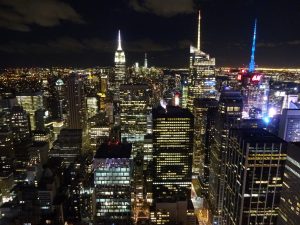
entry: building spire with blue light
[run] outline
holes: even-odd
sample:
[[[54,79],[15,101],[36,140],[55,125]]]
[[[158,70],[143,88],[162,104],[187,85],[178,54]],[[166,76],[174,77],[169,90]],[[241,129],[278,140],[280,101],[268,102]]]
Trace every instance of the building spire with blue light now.
[[[251,57],[249,65],[249,72],[254,72],[255,70],[255,57],[256,41],[256,31],[257,23],[257,19],[255,19],[254,31],[253,38],[251,53]]]

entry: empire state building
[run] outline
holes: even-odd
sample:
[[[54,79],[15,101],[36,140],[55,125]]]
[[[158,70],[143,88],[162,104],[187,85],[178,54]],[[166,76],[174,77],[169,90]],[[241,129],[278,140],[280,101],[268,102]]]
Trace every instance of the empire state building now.
[[[125,55],[125,54],[122,48],[121,43],[121,34],[119,29],[118,36],[118,47],[115,53],[115,60],[114,58],[115,66],[115,88],[117,96],[118,99],[119,95],[120,85],[124,83],[125,81],[125,77],[126,67],[125,62],[126,64]]]

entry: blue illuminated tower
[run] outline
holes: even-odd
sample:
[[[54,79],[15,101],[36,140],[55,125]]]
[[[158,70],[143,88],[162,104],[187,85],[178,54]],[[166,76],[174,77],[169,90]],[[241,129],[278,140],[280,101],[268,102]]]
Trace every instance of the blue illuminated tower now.
[[[254,72],[255,70],[255,58],[254,60],[255,56],[256,40],[256,31],[257,19],[255,19],[254,31],[253,38],[251,53],[251,57],[249,65],[249,72]]]

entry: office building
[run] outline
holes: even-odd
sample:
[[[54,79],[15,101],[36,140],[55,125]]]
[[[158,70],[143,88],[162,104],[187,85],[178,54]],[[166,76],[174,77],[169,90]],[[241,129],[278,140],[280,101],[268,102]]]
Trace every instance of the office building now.
[[[53,148],[50,150],[49,157],[58,158],[62,158],[63,163],[67,165],[68,165],[76,160],[75,159],[79,156],[82,151],[82,130],[80,129],[67,129],[65,128],[61,130],[59,135],[58,135],[57,139],[53,144]]]
[[[280,137],[286,141],[289,142],[300,142],[300,109],[283,109],[282,114],[280,119],[279,130],[279,137]]]
[[[68,112],[67,122],[68,128],[73,129],[83,129],[85,125],[86,119],[85,117],[86,115],[85,109],[86,110],[84,99],[84,88],[82,79],[80,78],[78,74],[72,73],[67,77],[66,82],[66,97]]]
[[[133,143],[136,142],[142,142],[147,132],[147,117],[150,112],[149,106],[150,90],[148,85],[144,84],[122,84],[120,87],[120,110],[121,132],[121,140]]]
[[[199,10],[198,27],[197,47],[190,46],[190,76],[188,80],[188,95],[187,106],[191,111],[193,107],[193,102],[195,98],[215,98],[217,94],[216,89],[215,66],[215,58],[210,58],[209,54],[204,53],[201,49],[200,23],[201,16]]]
[[[200,99],[194,99],[194,107],[193,113],[195,117],[195,125],[193,153],[193,175],[197,178],[199,178],[201,186],[203,193],[207,193],[208,189],[209,170],[210,158],[210,148],[212,132],[214,121],[214,116],[217,112],[218,106],[218,101],[214,99],[206,98]]]
[[[10,117],[11,123],[11,129],[13,133],[13,138],[16,143],[23,142],[21,141],[28,140],[30,137],[30,121],[28,113],[20,106],[13,106],[11,112],[11,119]]]
[[[114,63],[115,61],[115,68],[114,87],[115,93],[114,99],[118,101],[119,99],[119,95],[120,85],[125,83],[126,63],[125,54],[122,48],[121,41],[121,33],[119,29],[118,36],[118,46],[116,51],[115,54]]]
[[[44,108],[43,103],[43,93],[41,92],[29,92],[27,93],[22,93],[16,96],[18,104],[23,107],[23,108],[29,115],[30,121],[30,125],[31,131],[35,130],[36,128],[36,112],[38,109],[42,109]]]
[[[94,200],[95,224],[113,224],[117,225],[122,224],[130,224],[131,218],[131,188],[132,170],[131,149],[131,144],[117,143],[108,142],[101,145],[97,151],[93,161],[94,175]]]
[[[299,192],[300,186],[300,142],[296,143],[289,143],[288,146],[287,158],[285,166],[282,191],[281,193],[279,209],[279,214],[277,224],[280,225],[298,225],[300,220],[300,190]]]
[[[224,223],[218,223],[216,224],[237,225],[247,225],[256,224],[275,225],[278,215],[280,196],[282,190],[284,167],[286,159],[287,143],[280,138],[262,129],[245,129],[234,129],[230,130],[228,144],[228,148],[225,159],[225,178],[224,182],[223,215]]]
[[[218,109],[218,111],[215,115],[215,125],[213,131],[213,136],[211,145],[209,175],[209,187],[208,191],[209,197],[209,202],[211,206],[212,215],[212,219],[216,224],[220,224],[222,216],[224,184],[225,162],[225,157],[228,145],[228,137],[230,128],[238,127],[242,116],[243,102],[241,94],[239,91],[224,90],[221,94]]]
[[[154,201],[169,201],[173,199],[180,200],[187,200],[190,196],[192,172],[193,137],[194,116],[187,109],[183,109],[179,107],[169,106],[165,106],[163,105],[153,109],[152,113],[153,115],[153,159],[154,163],[153,184],[153,197]]]
[[[86,97],[87,118],[88,119],[92,118],[94,116],[98,113],[99,109],[99,105],[98,98],[96,97]]]

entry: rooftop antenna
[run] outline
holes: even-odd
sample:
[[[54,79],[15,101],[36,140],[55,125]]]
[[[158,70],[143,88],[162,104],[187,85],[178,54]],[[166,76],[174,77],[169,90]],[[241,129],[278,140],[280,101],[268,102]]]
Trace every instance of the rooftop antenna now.
[[[118,34],[118,46],[117,50],[120,51],[122,51],[121,42],[121,33],[119,29]]]
[[[201,18],[200,10],[197,12],[199,12],[198,19],[198,28],[197,43],[197,48],[199,52],[200,50],[200,24],[201,26],[200,22]]]

